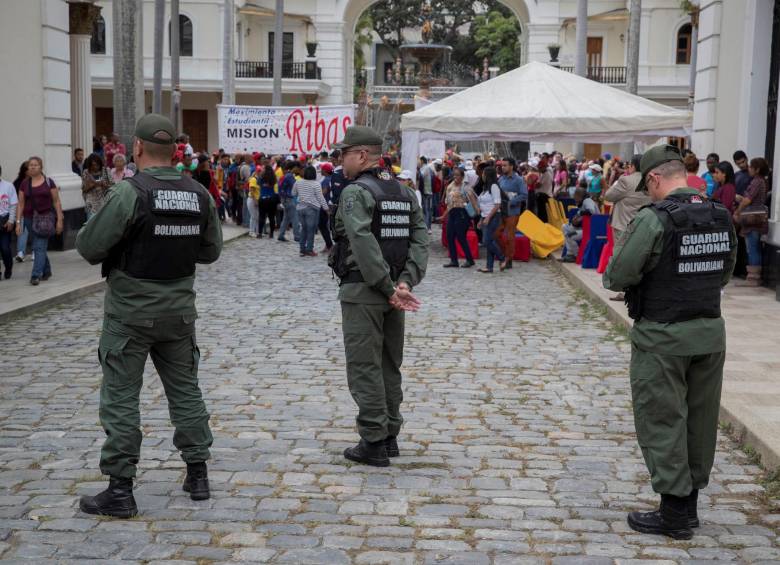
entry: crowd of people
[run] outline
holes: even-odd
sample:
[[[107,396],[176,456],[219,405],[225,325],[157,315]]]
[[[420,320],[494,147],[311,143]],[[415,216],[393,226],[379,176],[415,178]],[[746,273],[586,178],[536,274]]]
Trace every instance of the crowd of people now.
[[[596,160],[578,160],[558,152],[535,154],[524,162],[483,153],[470,159],[450,149],[439,158],[420,157],[417,171],[402,170],[398,154],[383,155],[379,165],[415,193],[422,208],[429,233],[434,222],[443,224],[450,260],[443,266],[469,268],[476,264],[467,235],[473,229],[487,257],[479,272],[512,269],[517,220],[526,208],[547,223],[547,202],[555,197],[579,208],[563,228],[566,244],[565,262],[575,261],[582,235],[582,215],[603,213],[607,204],[616,241],[638,209],[649,201],[645,194],[634,192],[639,180],[639,155],[627,160],[607,154]],[[318,231],[325,242],[320,254],[332,248],[332,218],[347,180],[341,166],[341,154],[338,150],[309,155],[228,154],[221,150],[210,154],[195,152],[186,134],[180,136],[171,166],[201,183],[215,200],[221,220],[248,227],[250,237],[297,241],[301,257],[317,257],[313,242]],[[683,151],[689,186],[698,190],[704,198],[720,201],[732,214],[740,236],[740,258],[734,275],[747,278],[749,284],[761,284],[762,236],[768,232],[769,164],[761,157],[750,160],[742,150],[733,154],[733,164],[712,153],[705,158],[706,170],[699,175],[700,159],[689,151]],[[0,242],[5,278],[11,278],[13,266],[12,235],[16,231],[15,261],[24,261],[29,240],[34,260],[31,283],[36,285],[52,276],[46,252],[48,237],[62,231],[63,213],[56,184],[43,173],[43,161],[36,156],[23,163],[14,183],[0,182]],[[87,220],[100,209],[112,185],[135,174],[136,168],[116,133],[94,139],[93,151],[87,156],[82,148],[75,149],[71,170],[82,178],[82,190]],[[458,247],[466,257],[462,264],[458,257]]]

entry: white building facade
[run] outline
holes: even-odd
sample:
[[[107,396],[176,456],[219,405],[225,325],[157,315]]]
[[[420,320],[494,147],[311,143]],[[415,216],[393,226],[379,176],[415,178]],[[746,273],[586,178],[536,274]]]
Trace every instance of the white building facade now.
[[[0,5],[0,69],[6,86],[0,108],[4,132],[0,139],[0,158],[5,178],[12,178],[21,161],[34,154],[43,156],[47,171],[63,189],[63,199],[67,210],[81,210],[80,180],[69,171],[73,147],[84,146],[88,154],[92,135],[109,134],[113,128],[113,11],[112,0],[4,0]],[[690,15],[681,9],[679,0],[642,0],[639,66],[639,94],[675,107],[686,107],[691,89],[691,62],[698,47],[693,148],[701,158],[713,150],[728,158],[735,149],[744,149],[750,156],[765,155],[768,140],[776,135],[776,118],[767,132],[768,116],[777,110],[777,62],[770,73],[771,55],[780,52],[777,36],[777,0],[702,0],[697,42]],[[285,0],[282,102],[286,105],[351,103],[354,98],[354,33],[358,19],[376,0]],[[216,106],[222,102],[222,43],[224,0],[181,0],[181,123],[197,150],[215,151],[218,147]],[[236,75],[236,103],[253,105],[270,105],[272,86],[271,58],[274,0],[234,0],[234,61],[228,61]],[[577,0],[504,0],[520,24],[520,61],[550,61],[549,44],[561,45],[557,63],[565,70],[574,70]],[[624,89],[628,30],[628,0],[593,0],[588,3],[588,74],[594,79]],[[137,0],[142,8],[142,37],[143,111],[150,111],[153,76],[154,0]],[[164,51],[163,108],[169,108],[170,77],[169,10],[167,6],[163,36]],[[377,60],[378,47],[374,45],[364,57],[375,69],[374,77],[385,75]],[[618,147],[585,145],[591,157]],[[780,235],[773,221],[772,241],[780,244]],[[776,147],[768,160],[779,167]]]
[[[331,104],[351,103],[354,97],[354,32],[359,16],[377,0],[286,0],[285,5],[283,68],[283,104],[290,105],[310,103]],[[195,138],[194,146],[214,151],[217,147],[216,105],[222,101],[222,34],[225,3],[221,0],[181,0],[181,78],[183,130]],[[687,105],[690,78],[689,58],[677,61],[678,32],[691,20],[680,8],[678,0],[644,0],[640,52],[639,94],[678,107]],[[271,63],[274,0],[235,0],[234,63],[238,104],[270,105],[272,85]],[[548,44],[561,44],[559,60],[563,67],[573,66],[576,2],[571,0],[505,0],[505,4],[520,22],[521,61],[550,61]],[[627,0],[589,1],[588,60],[591,77],[620,87],[624,86],[628,27]],[[109,133],[112,120],[112,0],[97,0],[102,10],[98,24],[103,36],[93,39],[91,63],[94,132],[101,134]],[[146,108],[151,107],[151,91],[153,78],[154,0],[141,0],[143,5],[143,69]],[[164,35],[164,89],[170,90],[169,37],[170,14],[166,11]],[[375,77],[383,77],[377,57],[378,45],[365,57],[373,63]],[[167,91],[164,95],[164,108],[170,104]]]
[[[764,267],[764,276],[767,284],[775,288],[780,282],[780,195],[778,187],[780,164],[780,122],[777,118],[778,110],[778,85],[780,81],[780,0],[702,0],[700,6],[692,150],[702,159],[709,152],[718,153],[721,159],[731,161],[733,152],[739,149],[745,151],[749,158],[764,157],[773,171],[773,186],[771,203],[770,232],[766,239]]]

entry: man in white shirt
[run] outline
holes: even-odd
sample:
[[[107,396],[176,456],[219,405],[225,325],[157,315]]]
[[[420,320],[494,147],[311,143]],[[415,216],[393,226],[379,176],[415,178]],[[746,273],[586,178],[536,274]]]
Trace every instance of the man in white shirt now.
[[[474,168],[473,161],[469,160],[465,162],[465,168],[464,179],[469,187],[473,189],[476,184],[478,180],[478,175]]]
[[[418,188],[422,194],[424,216],[429,236],[431,233],[431,226],[433,218],[433,193],[432,189],[434,170],[428,163],[428,159],[422,155],[419,160],[420,162]]]
[[[4,269],[4,279],[10,279],[12,275],[13,263],[13,255],[11,249],[11,239],[15,226],[16,214],[18,202],[16,190],[13,184],[4,180],[0,177],[0,252]],[[2,171],[0,168],[0,176]]]

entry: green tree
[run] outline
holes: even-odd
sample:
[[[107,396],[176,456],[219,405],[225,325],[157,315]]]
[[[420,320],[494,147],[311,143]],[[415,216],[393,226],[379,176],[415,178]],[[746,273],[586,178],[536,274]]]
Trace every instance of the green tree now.
[[[453,47],[453,61],[474,66],[478,62],[474,53],[477,47],[473,35],[470,31],[463,33],[463,27],[470,30],[479,14],[496,12],[514,21],[519,35],[519,27],[510,10],[497,0],[431,0],[433,27],[433,40]],[[404,30],[421,28],[423,21],[421,12],[422,0],[382,0],[367,9],[373,22],[373,28],[382,41],[391,51],[395,57],[400,54],[399,48],[405,41]]]
[[[372,44],[372,33],[373,24],[370,12],[364,12],[359,19],[356,25],[355,31],[354,50],[355,83],[353,90],[353,95],[356,101],[360,94],[361,90],[365,88],[365,78],[363,74],[366,65],[364,49]]]
[[[368,12],[373,23],[373,28],[383,42],[391,51],[395,58],[400,53],[399,47],[405,40],[403,33],[404,29],[420,27],[422,23],[420,12],[421,0],[383,0],[369,8]]]
[[[473,24],[471,34],[477,47],[474,53],[480,59],[488,57],[491,65],[498,66],[504,72],[517,67],[520,61],[519,40],[520,29],[516,19],[505,15],[498,11],[492,11],[485,15],[477,16]]]
[[[362,14],[357,22],[355,30],[354,51],[354,63],[355,69],[364,69],[366,64],[364,52],[364,49],[372,44],[372,37],[371,32],[374,26],[371,13],[367,11]]]

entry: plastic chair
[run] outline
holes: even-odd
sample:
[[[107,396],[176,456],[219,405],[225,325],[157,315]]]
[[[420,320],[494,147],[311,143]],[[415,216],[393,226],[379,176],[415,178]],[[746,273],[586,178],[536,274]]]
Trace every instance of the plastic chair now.
[[[602,274],[605,272],[614,250],[614,234],[611,225],[609,225],[607,233],[607,242],[602,251],[597,269],[597,273]]]
[[[583,243],[586,242],[582,260],[582,268],[593,269],[598,267],[599,262],[603,248],[606,246],[608,237],[609,215],[599,214],[591,217],[589,233],[587,240],[583,231]]]
[[[576,264],[582,264],[586,244],[590,239],[590,228],[592,216],[588,215],[584,215],[582,218],[582,239],[580,240],[580,244],[578,254],[576,260]]]

